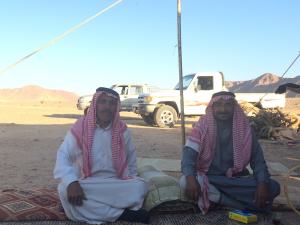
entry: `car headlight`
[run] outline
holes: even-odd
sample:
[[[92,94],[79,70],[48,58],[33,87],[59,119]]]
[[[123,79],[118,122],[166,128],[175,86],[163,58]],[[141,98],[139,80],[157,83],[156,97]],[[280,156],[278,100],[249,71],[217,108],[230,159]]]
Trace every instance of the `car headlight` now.
[[[145,96],[144,99],[145,104],[146,103],[150,103],[152,101],[153,97],[151,96]]]

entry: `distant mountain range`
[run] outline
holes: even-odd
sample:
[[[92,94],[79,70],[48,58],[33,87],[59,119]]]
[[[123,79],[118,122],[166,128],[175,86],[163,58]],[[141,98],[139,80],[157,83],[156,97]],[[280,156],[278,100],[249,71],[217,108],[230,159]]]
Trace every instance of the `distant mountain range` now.
[[[39,86],[33,85],[29,85],[21,88],[7,89],[0,89],[0,102],[33,102],[44,103],[49,102],[68,103],[75,104],[79,96],[74,93],[66,91],[60,90],[46,89]],[[278,86],[284,83],[291,83],[300,84],[300,75],[293,78],[280,78],[280,77],[270,73],[266,73],[254,79],[245,81],[225,81],[225,85],[230,91],[235,92],[274,92]],[[295,93],[287,91],[287,97],[300,97],[300,94],[296,95]]]
[[[280,85],[286,83],[292,83],[299,84],[300,86],[300,75],[293,78],[281,78],[278,76],[270,73],[266,73],[254,79],[245,81],[225,81],[225,85],[230,91],[235,92],[242,92],[246,93],[251,92],[274,92],[277,88]],[[287,91],[287,97],[300,97],[299,93],[298,95],[293,92]]]
[[[25,86],[21,88],[7,89],[0,89],[0,101],[3,102],[32,102],[45,103],[49,102],[66,103],[71,103],[75,104],[78,98],[78,96],[74,93],[61,90],[58,90],[46,89],[39,86],[33,85],[28,85],[30,86]]]

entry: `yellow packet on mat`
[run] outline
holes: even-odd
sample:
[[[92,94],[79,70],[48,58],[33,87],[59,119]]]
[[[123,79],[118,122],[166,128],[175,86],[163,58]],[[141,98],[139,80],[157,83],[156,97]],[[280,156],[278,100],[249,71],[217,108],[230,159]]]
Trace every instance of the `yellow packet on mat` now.
[[[251,223],[257,222],[257,215],[253,214],[248,211],[244,210],[234,210],[229,212],[229,217],[230,219],[238,221],[246,224]]]

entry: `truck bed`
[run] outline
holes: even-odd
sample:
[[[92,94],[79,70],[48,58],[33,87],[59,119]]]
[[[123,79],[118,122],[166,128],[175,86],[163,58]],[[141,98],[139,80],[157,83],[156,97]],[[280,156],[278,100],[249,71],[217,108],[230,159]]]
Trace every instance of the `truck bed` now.
[[[246,102],[254,103],[261,102],[262,106],[265,108],[272,108],[276,107],[283,108],[285,105],[285,92],[284,94],[266,93],[235,93],[237,101],[248,101]]]

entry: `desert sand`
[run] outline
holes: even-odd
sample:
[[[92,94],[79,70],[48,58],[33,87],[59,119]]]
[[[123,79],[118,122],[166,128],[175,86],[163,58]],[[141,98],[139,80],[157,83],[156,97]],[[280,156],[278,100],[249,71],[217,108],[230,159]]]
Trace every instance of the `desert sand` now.
[[[0,155],[1,159],[0,170],[0,190],[13,188],[26,189],[45,187],[55,188],[58,182],[53,179],[52,171],[54,167],[57,149],[62,142],[66,133],[70,127],[81,114],[82,116],[82,111],[77,110],[75,104],[51,103],[43,102],[35,103],[0,103]],[[131,112],[121,112],[122,119],[125,120],[132,133],[133,138],[137,151],[138,157],[172,159],[180,159],[181,155],[181,132],[180,123],[173,128],[160,128],[147,126],[139,116]],[[300,150],[298,145],[292,147],[272,141],[266,140],[260,140],[265,154],[266,160],[270,162],[280,162],[289,168],[300,164]],[[300,98],[296,99],[289,99],[285,110],[293,113],[300,114]],[[190,130],[193,122],[198,121],[197,117],[186,119],[186,133]]]

